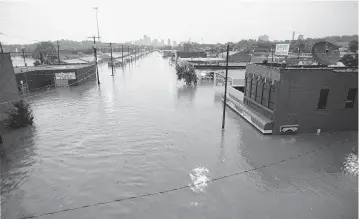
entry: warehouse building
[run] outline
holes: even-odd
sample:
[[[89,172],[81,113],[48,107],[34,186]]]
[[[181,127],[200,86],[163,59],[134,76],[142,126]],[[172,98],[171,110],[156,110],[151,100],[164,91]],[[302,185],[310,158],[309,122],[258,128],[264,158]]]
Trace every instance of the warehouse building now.
[[[273,67],[268,65],[252,64],[247,64],[245,75],[244,93],[234,87],[229,87],[227,96],[228,100],[227,104],[241,115],[245,119],[264,134],[281,134],[291,132],[296,132],[313,133],[318,131],[331,132],[337,131],[354,130],[358,130],[358,103],[357,99],[358,79],[358,70],[355,68],[340,68],[318,67],[309,66],[305,67]]]
[[[51,86],[62,86],[77,85],[96,77],[95,71],[96,69],[95,65],[84,64],[82,65],[54,65],[40,66],[22,67],[18,67],[14,68],[16,79],[18,86],[18,88],[21,92],[24,88],[30,91]]]

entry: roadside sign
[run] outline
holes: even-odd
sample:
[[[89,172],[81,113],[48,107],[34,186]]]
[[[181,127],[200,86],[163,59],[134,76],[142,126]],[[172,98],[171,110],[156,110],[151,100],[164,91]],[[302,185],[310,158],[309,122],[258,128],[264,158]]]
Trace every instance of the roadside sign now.
[[[55,73],[55,75],[56,79],[60,80],[61,79],[65,79],[69,80],[73,79],[72,80],[76,79],[76,75],[75,72],[68,72],[66,73],[62,72],[60,73]]]
[[[290,44],[276,44],[276,46],[275,55],[280,56],[288,56],[289,52],[289,50]]]

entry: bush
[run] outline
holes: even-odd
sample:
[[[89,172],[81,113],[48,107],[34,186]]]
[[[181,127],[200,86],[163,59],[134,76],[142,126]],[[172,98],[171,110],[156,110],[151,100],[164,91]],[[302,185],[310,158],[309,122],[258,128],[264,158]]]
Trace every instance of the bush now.
[[[180,80],[184,79],[184,80],[187,85],[191,85],[192,83],[197,84],[197,76],[194,67],[188,64],[182,64],[184,63],[177,65],[176,68],[177,79]]]
[[[33,119],[32,111],[29,105],[23,100],[21,100],[16,102],[12,105],[14,106],[5,112],[8,116],[8,117],[5,121],[5,123],[8,127],[13,128],[18,128],[30,125],[31,127],[33,124]]]
[[[349,54],[347,54],[343,56],[340,61],[346,66],[358,66],[358,54],[353,55]]]
[[[34,65],[35,66],[41,65],[41,62],[38,60],[37,60],[33,63]]]

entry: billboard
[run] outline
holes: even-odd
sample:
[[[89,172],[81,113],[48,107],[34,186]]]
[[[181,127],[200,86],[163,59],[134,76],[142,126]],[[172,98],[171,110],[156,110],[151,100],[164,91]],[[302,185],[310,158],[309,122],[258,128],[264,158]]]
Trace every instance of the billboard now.
[[[280,56],[288,56],[290,44],[276,44],[276,46],[275,55]]]
[[[71,80],[76,79],[76,76],[75,72],[69,72],[63,73],[65,72],[61,72],[59,73],[55,73],[55,78],[59,80],[66,80],[64,79]]]

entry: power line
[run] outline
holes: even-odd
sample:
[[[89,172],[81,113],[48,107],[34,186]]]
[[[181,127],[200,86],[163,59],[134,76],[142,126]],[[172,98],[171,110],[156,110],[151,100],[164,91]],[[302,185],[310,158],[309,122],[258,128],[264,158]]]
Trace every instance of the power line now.
[[[2,32],[0,32],[0,35],[2,35],[16,38],[28,40],[28,41],[41,42],[39,40],[35,40],[23,37],[19,36],[6,34]]]
[[[177,191],[204,184],[211,182],[217,181],[246,173],[252,172],[261,169],[271,166],[283,163],[292,159],[301,157],[302,156],[313,153],[318,151],[318,149],[313,149],[313,150],[302,153],[277,162],[272,163],[264,165],[247,170],[226,175],[219,177],[211,179],[198,183],[194,183],[180,187],[175,188],[152,193],[149,193],[136,196],[132,196],[113,200],[101,202],[98,202],[94,204],[85,205],[77,207],[65,209],[57,211],[50,212],[37,215],[23,217],[19,219],[24,219],[35,218],[50,215],[71,211],[102,205],[108,204],[112,203],[125,201],[133,199],[137,199],[145,197],[158,195],[172,192]]]

